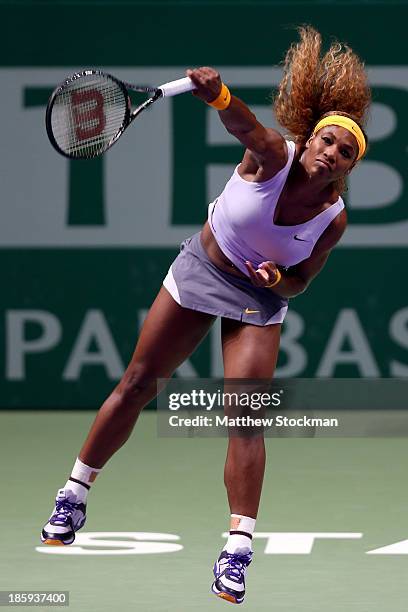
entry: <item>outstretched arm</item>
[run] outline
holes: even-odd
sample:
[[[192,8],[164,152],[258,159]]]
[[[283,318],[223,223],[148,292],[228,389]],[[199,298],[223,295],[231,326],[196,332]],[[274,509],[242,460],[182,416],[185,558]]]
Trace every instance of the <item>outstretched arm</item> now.
[[[235,96],[231,96],[231,101],[228,107],[224,110],[219,111],[219,116],[227,130],[241,142],[246,148],[250,150],[260,165],[276,166],[277,171],[285,165],[287,157],[287,150],[285,140],[277,131],[270,128],[265,128],[256,118],[245,103]],[[193,70],[187,70],[186,73],[198,88],[192,94],[210,104],[220,95],[222,83],[219,73],[211,67],[203,67]]]

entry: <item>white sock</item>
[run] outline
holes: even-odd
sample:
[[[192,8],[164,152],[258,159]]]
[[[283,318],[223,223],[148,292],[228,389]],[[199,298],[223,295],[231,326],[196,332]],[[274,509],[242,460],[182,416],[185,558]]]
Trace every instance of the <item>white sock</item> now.
[[[77,458],[70,477],[64,487],[65,490],[70,490],[78,497],[81,502],[85,503],[91,486],[101,469],[91,467],[85,464],[78,458]]]
[[[256,520],[250,517],[235,514],[231,514],[230,533],[226,544],[223,550],[225,550],[229,553],[235,553],[240,552],[244,554],[252,551],[252,536],[255,528]]]

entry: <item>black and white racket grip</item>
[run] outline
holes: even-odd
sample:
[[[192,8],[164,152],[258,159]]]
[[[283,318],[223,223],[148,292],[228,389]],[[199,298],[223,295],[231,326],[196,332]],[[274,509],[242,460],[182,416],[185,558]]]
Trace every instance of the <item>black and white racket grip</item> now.
[[[194,90],[196,87],[189,77],[185,77],[180,79],[169,82],[159,86],[158,89],[161,90],[163,97],[168,97]]]

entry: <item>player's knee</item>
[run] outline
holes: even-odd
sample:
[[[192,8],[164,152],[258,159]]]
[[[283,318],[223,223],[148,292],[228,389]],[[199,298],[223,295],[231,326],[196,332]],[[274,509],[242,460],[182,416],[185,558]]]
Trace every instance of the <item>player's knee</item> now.
[[[133,366],[127,370],[118,386],[117,391],[121,398],[121,403],[126,406],[139,403],[140,398],[146,398],[149,402],[157,393],[157,373],[147,364],[140,363]]]
[[[264,439],[262,435],[251,435],[245,434],[230,438],[230,446],[234,447],[233,452],[234,459],[240,463],[241,469],[249,469],[262,458],[265,456],[265,450]]]

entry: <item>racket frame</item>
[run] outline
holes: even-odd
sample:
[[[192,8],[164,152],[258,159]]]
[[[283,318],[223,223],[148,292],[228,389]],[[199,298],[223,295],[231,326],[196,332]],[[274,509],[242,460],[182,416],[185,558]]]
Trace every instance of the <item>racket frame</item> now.
[[[125,130],[140,113],[151,105],[155,101],[163,95],[163,92],[158,88],[136,86],[122,81],[110,74],[99,70],[92,70],[88,69],[74,74],[63,82],[53,91],[47,105],[45,117],[46,128],[47,134],[52,145],[60,154],[69,159],[92,159],[107,151],[116,143]],[[75,156],[71,155],[59,147],[53,133],[51,120],[53,107],[58,96],[71,84],[81,77],[93,75],[98,76],[112,80],[119,86],[124,96],[126,104],[124,118],[121,126],[118,131],[109,142],[105,150],[98,155],[88,155]],[[152,93],[153,95],[132,111],[131,100],[129,94],[128,89],[144,93]]]

